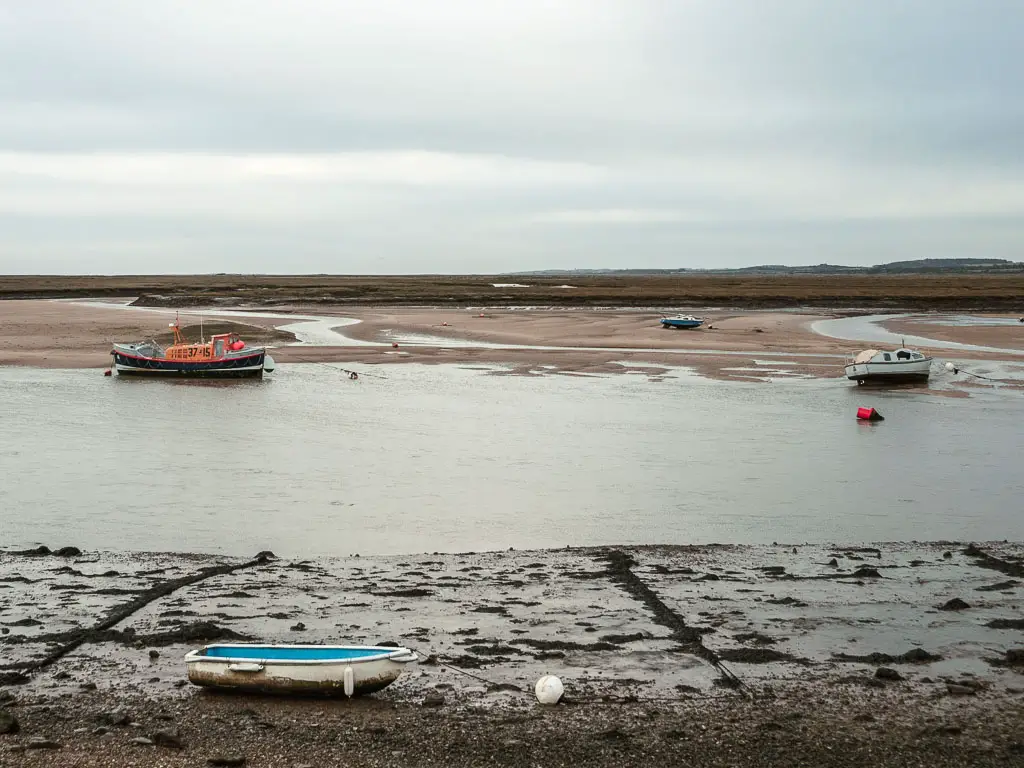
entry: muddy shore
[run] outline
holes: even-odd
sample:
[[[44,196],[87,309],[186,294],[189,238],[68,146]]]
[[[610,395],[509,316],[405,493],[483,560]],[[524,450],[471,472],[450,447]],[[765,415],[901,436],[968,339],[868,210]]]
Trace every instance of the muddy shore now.
[[[770,546],[635,547],[380,557],[351,555],[300,561],[265,553],[252,559],[197,555],[32,550],[0,553],[0,702],[0,765],[31,766],[207,765],[210,757],[243,758],[252,766],[345,765],[616,765],[657,761],[672,765],[1020,765],[1024,759],[1024,543],[938,542],[858,546],[782,544]],[[202,643],[240,638],[271,642],[394,642],[417,650],[422,660],[382,693],[353,701],[218,695],[187,683],[182,655]],[[530,693],[536,679],[550,672],[566,682],[566,701],[543,708]]]

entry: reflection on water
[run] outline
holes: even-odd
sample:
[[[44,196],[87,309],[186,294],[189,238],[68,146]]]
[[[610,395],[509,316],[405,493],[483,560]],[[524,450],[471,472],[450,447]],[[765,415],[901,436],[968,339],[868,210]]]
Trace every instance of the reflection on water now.
[[[42,542],[52,546],[250,553],[269,548],[283,555],[457,551],[594,544],[1024,538],[1019,503],[1024,487],[1019,467],[1021,400],[1019,393],[991,393],[963,400],[896,391],[864,391],[840,381],[798,380],[768,385],[710,381],[682,374],[652,382],[647,376],[543,377],[492,376],[477,368],[408,365],[378,368],[354,382],[328,365],[284,365],[263,381],[181,383],[104,377],[99,372],[0,368],[0,541],[9,546]],[[866,426],[853,419],[857,405],[878,406],[887,421]]]

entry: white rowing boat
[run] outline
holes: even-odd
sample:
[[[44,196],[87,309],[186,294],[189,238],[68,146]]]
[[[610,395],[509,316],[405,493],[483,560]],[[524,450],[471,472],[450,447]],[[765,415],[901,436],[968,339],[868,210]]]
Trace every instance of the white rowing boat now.
[[[185,658],[189,681],[196,685],[253,692],[276,693],[304,693],[353,696],[372,693],[388,686],[400,676],[406,664],[418,660],[417,653],[405,648],[368,646],[288,645],[252,644],[214,644],[188,653]]]

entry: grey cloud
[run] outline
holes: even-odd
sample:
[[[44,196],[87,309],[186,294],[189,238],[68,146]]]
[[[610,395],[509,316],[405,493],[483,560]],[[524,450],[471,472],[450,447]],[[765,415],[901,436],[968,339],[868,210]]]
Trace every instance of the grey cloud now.
[[[112,269],[162,271],[151,255],[167,253],[217,271],[249,268],[361,271],[482,271],[554,266],[659,266],[838,261],[862,263],[921,255],[1019,255],[1024,196],[1024,108],[1019,98],[1024,6],[1017,2],[767,0],[683,2],[668,0],[562,0],[558,3],[437,0],[431,3],[233,0],[205,3],[49,0],[0,6],[0,154],[24,159],[0,171],[0,271]],[[234,176],[220,156],[301,155],[330,167],[340,157],[410,151],[440,154],[441,173],[465,174],[451,156],[486,165],[498,156],[502,169],[459,184],[341,177],[328,181],[276,176]],[[61,178],[41,156],[64,156],[72,166],[98,151],[116,157],[179,156],[180,175],[164,179]],[[594,168],[593,178],[573,175],[571,163]]]

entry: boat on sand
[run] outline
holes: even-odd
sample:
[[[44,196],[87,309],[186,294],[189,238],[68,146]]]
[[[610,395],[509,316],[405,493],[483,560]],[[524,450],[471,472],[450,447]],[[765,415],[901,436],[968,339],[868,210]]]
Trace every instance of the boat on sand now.
[[[933,358],[926,356],[918,351],[902,347],[893,351],[882,351],[875,349],[864,350],[848,361],[844,368],[847,378],[860,384],[873,381],[899,382],[904,381],[924,381],[928,379]]]
[[[188,678],[195,685],[249,692],[292,694],[313,694],[351,697],[376,692],[388,686],[399,677],[407,664],[418,660],[417,654],[407,648],[378,646],[287,645],[264,644],[213,644],[190,652],[185,656]]]
[[[663,327],[671,329],[691,329],[699,327],[705,322],[704,319],[686,315],[679,315],[672,317],[663,317],[660,321]]]
[[[114,343],[112,351],[113,367],[120,375],[131,375],[210,377],[229,378],[258,377],[274,369],[274,362],[262,346],[250,347],[234,333],[225,333],[212,336],[209,342],[202,340],[198,343],[189,343],[182,335],[178,319],[169,325],[174,335],[173,343],[165,348],[153,340],[134,344]]]

